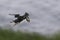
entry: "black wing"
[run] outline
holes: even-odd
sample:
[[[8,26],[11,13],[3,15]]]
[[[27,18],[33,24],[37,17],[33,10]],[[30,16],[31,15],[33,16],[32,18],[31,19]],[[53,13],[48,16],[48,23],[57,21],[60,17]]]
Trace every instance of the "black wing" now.
[[[15,16],[15,18],[19,17],[21,15],[17,14],[8,14],[14,16]]]

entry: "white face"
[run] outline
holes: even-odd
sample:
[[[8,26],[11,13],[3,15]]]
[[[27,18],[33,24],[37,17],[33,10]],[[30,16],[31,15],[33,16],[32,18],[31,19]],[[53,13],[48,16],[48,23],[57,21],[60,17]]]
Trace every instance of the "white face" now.
[[[30,18],[28,16],[26,19],[27,22],[30,22]]]

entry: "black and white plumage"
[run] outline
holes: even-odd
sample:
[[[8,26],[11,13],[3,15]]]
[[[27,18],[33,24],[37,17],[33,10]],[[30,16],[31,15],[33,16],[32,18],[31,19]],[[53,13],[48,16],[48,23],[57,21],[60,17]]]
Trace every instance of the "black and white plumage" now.
[[[14,18],[18,18],[14,20],[10,23],[14,22],[15,24],[15,25],[21,22],[22,22],[25,18],[27,22],[30,22],[29,15],[26,11],[25,14],[22,16],[21,16],[18,14],[8,14],[10,15],[14,15],[16,17]]]

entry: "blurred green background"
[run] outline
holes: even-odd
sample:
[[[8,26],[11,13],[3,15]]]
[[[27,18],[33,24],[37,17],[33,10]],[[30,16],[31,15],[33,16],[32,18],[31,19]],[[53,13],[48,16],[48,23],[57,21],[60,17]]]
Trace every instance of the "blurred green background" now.
[[[24,32],[21,31],[17,30],[19,31],[14,31],[11,29],[4,29],[0,28],[0,40],[60,40],[60,34],[59,33],[55,34],[52,36],[51,37],[44,35],[36,33],[32,32],[34,33]]]

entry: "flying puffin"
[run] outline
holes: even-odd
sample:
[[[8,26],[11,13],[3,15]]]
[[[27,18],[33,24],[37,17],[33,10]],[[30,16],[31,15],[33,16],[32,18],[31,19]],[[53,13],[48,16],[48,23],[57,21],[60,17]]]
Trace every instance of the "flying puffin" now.
[[[26,19],[27,22],[31,22],[30,21],[29,15],[26,11],[25,14],[21,16],[18,14],[10,14],[8,15],[13,15],[16,19],[10,22],[11,23],[13,23],[14,21],[15,25],[21,22]]]

